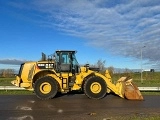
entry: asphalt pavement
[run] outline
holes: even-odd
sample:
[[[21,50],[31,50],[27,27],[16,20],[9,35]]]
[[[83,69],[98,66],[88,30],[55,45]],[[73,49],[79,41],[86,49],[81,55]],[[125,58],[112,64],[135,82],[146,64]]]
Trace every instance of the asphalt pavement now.
[[[110,120],[118,118],[121,116],[138,116],[143,117],[147,116],[152,115],[160,116],[160,96],[144,96],[145,101],[132,101],[120,98],[120,97],[112,95],[109,95],[104,98],[100,100],[95,100],[87,98],[85,95],[81,94],[67,94],[69,95],[65,95],[59,96],[53,99],[47,100],[42,100],[38,99],[35,95],[0,95],[0,120],[76,120],[74,119],[83,120]]]

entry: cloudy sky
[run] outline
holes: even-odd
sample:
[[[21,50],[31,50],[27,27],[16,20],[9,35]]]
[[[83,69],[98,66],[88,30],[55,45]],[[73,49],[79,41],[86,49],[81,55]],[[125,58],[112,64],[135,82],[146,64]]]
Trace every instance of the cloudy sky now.
[[[159,0],[88,0],[17,0],[4,0],[0,2],[0,64],[1,68],[6,67],[6,65],[11,65],[14,67],[24,61],[33,60],[40,60],[42,51],[48,55],[54,53],[54,51],[59,49],[68,50],[77,50],[77,58],[80,64],[90,63],[91,64],[95,64],[99,59],[106,60],[106,66],[112,66],[118,68],[141,69],[141,61],[142,63],[143,69],[152,69],[150,68],[159,69],[160,67],[160,17],[160,4]],[[141,59],[141,54],[142,56],[142,62]]]

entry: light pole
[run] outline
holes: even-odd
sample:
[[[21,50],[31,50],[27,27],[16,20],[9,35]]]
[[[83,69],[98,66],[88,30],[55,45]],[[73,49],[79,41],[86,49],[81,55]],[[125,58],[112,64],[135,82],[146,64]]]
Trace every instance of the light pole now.
[[[142,49],[146,47],[147,46],[143,46],[142,48],[141,46],[141,82],[143,85],[143,74],[142,61]]]

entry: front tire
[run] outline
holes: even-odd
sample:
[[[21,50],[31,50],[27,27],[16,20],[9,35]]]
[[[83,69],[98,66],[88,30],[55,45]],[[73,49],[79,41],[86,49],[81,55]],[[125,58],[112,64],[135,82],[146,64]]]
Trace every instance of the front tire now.
[[[106,82],[100,77],[97,76],[93,76],[89,78],[85,81],[83,88],[84,88],[84,92],[86,95],[87,96],[90,98],[95,99],[99,99],[103,98],[106,94],[107,88]]]
[[[50,99],[54,97],[55,97],[56,93],[57,95],[58,88],[57,81],[53,78],[48,76],[44,76],[46,77],[43,77],[37,80],[35,83],[34,91],[35,91],[37,97],[43,100]]]

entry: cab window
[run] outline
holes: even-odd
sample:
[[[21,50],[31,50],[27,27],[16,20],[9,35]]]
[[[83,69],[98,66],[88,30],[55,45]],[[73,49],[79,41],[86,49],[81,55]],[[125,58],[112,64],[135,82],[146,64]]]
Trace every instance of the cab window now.
[[[70,61],[69,54],[64,52],[63,54],[62,52],[61,59],[61,63],[64,64],[70,64]]]

